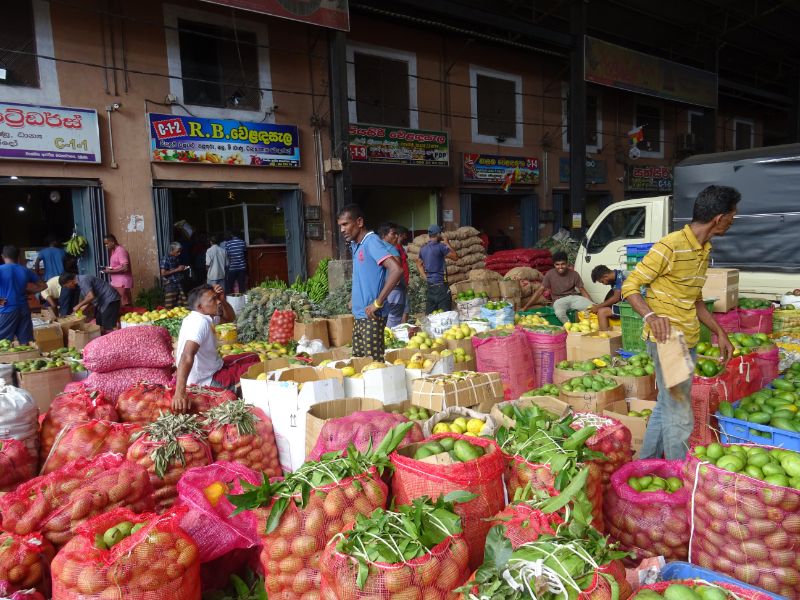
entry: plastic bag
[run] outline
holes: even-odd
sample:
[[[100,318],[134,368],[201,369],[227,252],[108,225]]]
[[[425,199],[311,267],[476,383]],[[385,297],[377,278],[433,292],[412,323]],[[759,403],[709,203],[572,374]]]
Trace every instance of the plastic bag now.
[[[39,534],[33,533],[22,536],[0,530],[0,582],[5,582],[5,593],[34,588],[45,595],[49,595],[50,589],[50,564],[55,554],[55,550],[52,545]]]
[[[151,382],[138,382],[126,388],[119,396],[117,400],[117,408],[121,420],[125,422],[134,423],[144,426],[155,421],[162,412],[171,412],[171,405],[174,392],[173,386]],[[191,403],[190,413],[197,414],[204,412],[227,401],[236,400],[236,396],[233,391],[216,388],[191,385],[186,388],[187,397]]]
[[[586,441],[587,449],[605,454],[605,459],[600,459],[593,461],[600,469],[602,473],[602,483],[605,488],[609,484],[612,474],[618,470],[624,464],[630,462],[633,454],[631,445],[632,437],[631,431],[619,421],[608,417],[603,417],[590,413],[577,413],[572,425],[576,429],[588,426],[595,426],[598,432]]]
[[[404,563],[374,563],[369,565],[369,573],[362,589],[357,585],[358,563],[354,558],[336,551],[336,539],[328,545],[320,561],[321,581],[321,600],[391,600],[395,598],[424,598],[428,600],[448,600],[453,597],[452,590],[464,583],[469,575],[468,562],[468,547],[462,535],[447,537],[423,556]]]
[[[538,388],[546,384],[552,383],[556,365],[560,362],[567,359],[566,343],[567,339],[567,332],[562,330],[554,334],[539,332],[522,327],[520,328],[525,335],[532,354],[534,366],[534,388]]]
[[[262,547],[260,561],[266,577],[265,584],[270,600],[292,600],[300,598],[307,593],[319,593],[321,581],[319,567],[322,554],[328,542],[355,520],[357,514],[369,514],[376,508],[385,508],[388,497],[386,486],[372,468],[369,472],[321,487],[312,489],[306,507],[301,509],[290,501],[277,527],[272,533],[264,534],[270,508],[257,509],[258,530],[262,537]]]
[[[487,436],[492,437],[497,428],[497,424],[491,416],[481,412],[467,408],[458,406],[446,407],[441,411],[436,413],[422,424],[422,434],[424,438],[432,436],[434,427],[441,421],[452,421],[458,417],[462,417],[468,421],[471,419],[478,419],[485,422],[481,430],[476,433],[480,436]]]
[[[456,434],[439,434],[425,441],[433,441],[447,437],[466,440],[471,444],[484,448],[484,456],[467,462],[448,465],[439,465],[416,460],[397,451],[391,454],[390,459],[395,468],[392,480],[392,491],[396,504],[410,504],[413,499],[426,495],[434,500],[453,491],[467,491],[478,495],[473,500],[455,505],[454,510],[461,518],[464,537],[469,548],[471,570],[483,563],[485,541],[490,525],[488,519],[497,514],[505,505],[505,499],[502,479],[505,461],[502,451],[493,440],[464,436]]]
[[[161,326],[143,325],[112,331],[89,342],[83,349],[84,366],[91,372],[101,373],[137,368],[171,368],[175,362],[170,334]]]
[[[472,341],[477,362],[477,370],[481,372],[499,372],[503,385],[504,399],[509,400],[518,398],[527,391],[536,387],[535,364],[525,335],[518,329],[507,335],[482,338],[473,337]]]
[[[60,433],[50,453],[42,466],[41,474],[47,474],[60,468],[72,461],[81,458],[91,459],[102,454],[109,452],[125,455],[131,443],[132,436],[141,429],[138,425],[95,419],[87,422],[67,425]]]
[[[513,325],[514,321],[515,313],[513,305],[510,304],[502,308],[492,310],[483,305],[480,309],[480,317],[487,320],[489,323],[491,328],[496,328],[505,325]]]
[[[621,467],[611,478],[611,484],[604,497],[604,515],[608,532],[612,538],[620,542],[622,549],[634,553],[633,559],[637,562],[647,557],[664,556],[666,560],[686,560],[688,554],[689,534],[689,524],[687,516],[687,505],[692,491],[685,486],[673,492],[638,492],[627,484],[628,478],[656,475],[662,478],[676,477],[682,479],[683,462],[658,459],[647,459],[629,463]]]
[[[24,444],[33,462],[38,463],[39,458],[38,419],[39,413],[37,404],[27,391],[7,384],[0,378],[0,439],[14,439]]]
[[[328,348],[321,339],[309,339],[304,334],[298,342],[296,350],[298,354],[301,353],[314,354],[324,352],[328,350]]]
[[[276,309],[270,319],[269,326],[269,335],[268,342],[273,343],[287,344],[293,339],[294,331],[294,324],[296,317],[295,312],[291,310],[278,310]]]
[[[407,418],[401,415],[376,410],[355,412],[347,416],[326,420],[320,432],[313,449],[306,460],[318,460],[321,455],[328,452],[345,450],[351,442],[360,451],[365,451],[371,442],[374,448],[391,429],[401,423],[409,422]],[[421,441],[424,437],[422,430],[416,422],[406,435],[401,445]]]
[[[79,459],[52,473],[37,477],[21,485],[15,491],[0,497],[0,511],[3,529],[21,535],[37,531],[58,548],[70,540],[81,523],[95,515],[119,507],[129,508],[135,512],[153,511],[153,492],[147,472],[139,466],[126,460],[121,455],[105,454],[93,460]]]
[[[53,600],[201,600],[200,567],[196,543],[179,527],[179,516],[172,514],[158,516],[151,514],[135,514],[128,510],[120,509],[97,516],[82,525],[74,538],[58,554],[52,563],[53,583]],[[135,524],[144,523],[142,528],[121,540],[109,550],[98,549],[94,537],[123,522]]]
[[[241,402],[244,407],[253,417],[253,433],[245,433],[240,431],[237,425],[213,422],[207,426],[208,442],[214,461],[226,461],[240,464],[259,473],[264,473],[268,478],[280,476],[282,472],[279,459],[277,443],[274,433],[272,422],[261,409],[248,405],[244,405],[243,401],[233,401]],[[226,402],[219,406],[224,407]]]
[[[37,461],[31,457],[25,445],[20,441],[13,439],[0,439],[0,492],[12,491],[16,486],[33,477],[36,473]]]
[[[459,317],[457,311],[447,311],[429,315],[424,318],[422,324],[423,328],[431,337],[436,338],[440,337],[451,327],[460,323]]]
[[[181,527],[191,536],[198,546],[200,563],[204,563],[218,558],[234,550],[250,548],[259,544],[256,515],[248,510],[235,516],[231,516],[235,509],[225,494],[242,494],[240,481],[244,480],[253,485],[261,485],[262,475],[242,465],[228,462],[216,462],[208,466],[189,469],[177,483],[178,505],[186,510],[181,517]]]

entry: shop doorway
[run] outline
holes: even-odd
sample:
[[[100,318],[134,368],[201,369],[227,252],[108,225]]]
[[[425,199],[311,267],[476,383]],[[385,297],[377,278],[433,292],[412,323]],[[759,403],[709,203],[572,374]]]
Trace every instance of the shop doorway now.
[[[198,183],[195,188],[180,184],[176,187],[155,187],[154,192],[159,258],[167,254],[170,242],[177,241],[185,248],[180,260],[192,267],[190,284],[195,285],[205,282],[205,253],[212,235],[223,241],[231,232],[241,236],[247,246],[247,287],[253,287],[268,278],[292,282],[298,277],[305,278],[306,270],[302,196],[300,191],[253,187],[225,187]]]
[[[484,190],[461,190],[461,210],[460,221],[461,225],[470,225],[486,233],[490,240],[489,252],[506,249],[532,247],[538,240],[538,196],[530,191],[522,190],[495,193]]]
[[[427,232],[428,226],[433,223],[439,223],[439,204],[437,191],[425,188],[385,187],[364,187],[358,186],[353,188],[353,199],[364,211],[366,224],[369,229],[375,229],[381,223],[390,221],[406,227],[416,235]]]

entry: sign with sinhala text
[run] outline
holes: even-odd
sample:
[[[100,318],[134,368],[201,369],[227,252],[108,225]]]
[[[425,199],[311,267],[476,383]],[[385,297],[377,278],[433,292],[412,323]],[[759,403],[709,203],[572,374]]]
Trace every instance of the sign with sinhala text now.
[[[150,113],[148,117],[151,152],[151,161],[158,162],[208,164],[238,166],[281,167],[300,168],[300,152],[297,126],[257,123],[226,119],[202,118],[178,115],[156,114]]]
[[[463,182],[500,184],[506,181],[508,177],[512,177],[515,184],[532,185],[539,183],[540,170],[538,158],[514,156],[505,156],[469,153],[463,153]]]
[[[263,14],[304,22],[311,24],[345,31],[349,31],[349,19],[348,0],[204,0],[210,3],[232,7]]]
[[[642,191],[671,192],[673,188],[673,168],[666,166],[626,165],[626,189],[630,191]]]
[[[449,141],[447,132],[428,131],[394,127],[350,124],[350,156],[352,162],[359,162],[432,166],[449,166]]]
[[[32,160],[86,163],[100,163],[101,155],[97,114],[95,110],[63,107],[34,105],[0,102],[0,159]]]

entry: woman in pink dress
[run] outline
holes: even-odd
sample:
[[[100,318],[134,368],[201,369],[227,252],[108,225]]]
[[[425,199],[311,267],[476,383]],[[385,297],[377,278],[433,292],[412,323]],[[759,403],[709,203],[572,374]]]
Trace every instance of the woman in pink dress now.
[[[115,236],[111,234],[107,234],[104,238],[104,244],[109,253],[109,266],[102,271],[110,275],[110,285],[116,289],[120,296],[121,302],[121,306],[132,306],[132,300],[131,290],[133,285],[133,279],[132,275],[129,255],[126,249],[119,244]]]

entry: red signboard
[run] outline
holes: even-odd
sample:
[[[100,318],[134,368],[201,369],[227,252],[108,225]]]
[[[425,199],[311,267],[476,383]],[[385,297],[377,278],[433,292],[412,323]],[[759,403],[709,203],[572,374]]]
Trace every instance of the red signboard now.
[[[349,19],[348,0],[204,0],[207,2],[274,16],[308,23],[338,30],[349,31]]]

